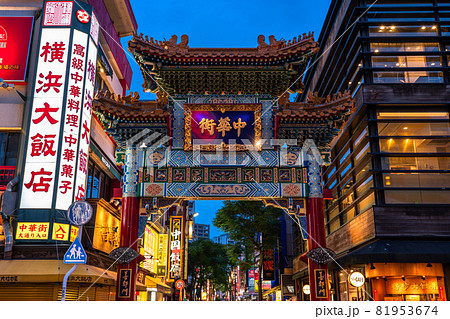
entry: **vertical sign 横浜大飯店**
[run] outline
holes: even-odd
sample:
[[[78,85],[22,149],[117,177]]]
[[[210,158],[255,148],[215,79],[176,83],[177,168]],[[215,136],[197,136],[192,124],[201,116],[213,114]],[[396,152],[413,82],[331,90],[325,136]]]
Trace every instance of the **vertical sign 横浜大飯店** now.
[[[84,194],[90,133],[91,110],[96,68],[98,33],[99,26],[91,7],[84,3],[75,3],[71,1],[44,1],[43,16],[37,56],[37,66],[32,101],[20,204],[20,209],[37,208],[66,210],[74,200],[79,200]]]
[[[167,277],[169,281],[173,281],[182,277],[183,255],[183,239],[184,235],[183,228],[183,216],[170,216],[170,231],[168,235],[168,251],[167,258],[168,256],[167,268]]]
[[[326,283],[327,285],[327,273],[325,269],[315,269],[314,272],[315,281],[316,285],[316,298],[326,298],[328,297]]]
[[[20,82],[25,81],[32,29],[33,27],[34,17],[8,17],[2,16],[0,19],[0,77],[3,81]]]

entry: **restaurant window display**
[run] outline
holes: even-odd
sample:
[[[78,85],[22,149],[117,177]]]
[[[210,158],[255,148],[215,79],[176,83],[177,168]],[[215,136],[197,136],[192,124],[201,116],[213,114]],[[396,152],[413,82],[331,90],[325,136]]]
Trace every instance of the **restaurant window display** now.
[[[366,266],[367,279],[371,281],[372,290],[372,294],[375,301],[446,301],[444,274],[442,264],[436,263],[373,263]]]
[[[363,266],[359,266],[351,269],[352,270],[344,269],[339,272],[338,280],[339,298],[340,301],[365,301],[370,299],[367,295],[368,288],[367,283],[365,279],[365,272]]]

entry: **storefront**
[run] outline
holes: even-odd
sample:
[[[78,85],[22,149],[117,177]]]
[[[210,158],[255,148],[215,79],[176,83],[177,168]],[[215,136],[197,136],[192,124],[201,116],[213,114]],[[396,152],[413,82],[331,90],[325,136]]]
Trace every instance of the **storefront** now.
[[[446,297],[443,266],[439,263],[373,263],[365,266],[366,276],[367,280],[371,281],[373,300],[380,301],[445,301]]]
[[[68,264],[64,264],[62,260],[0,260],[0,301],[54,301],[61,300],[61,296],[62,282],[65,275],[73,265]],[[79,265],[75,271],[69,276],[67,285],[66,296],[66,301],[108,301],[115,300],[115,285],[116,273],[111,271],[88,265]]]

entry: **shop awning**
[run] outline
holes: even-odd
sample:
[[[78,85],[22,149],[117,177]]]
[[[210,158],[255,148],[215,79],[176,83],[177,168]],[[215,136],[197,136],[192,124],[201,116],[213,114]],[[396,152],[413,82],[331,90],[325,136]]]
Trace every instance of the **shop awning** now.
[[[64,264],[62,260],[58,261],[59,260],[0,260],[0,282],[7,282],[11,283],[16,282],[62,282],[65,275],[72,267],[74,265],[68,264]],[[91,265],[79,265],[75,271],[69,276],[68,282],[74,282],[90,284],[95,283],[106,285],[115,285],[116,277],[116,273],[111,271],[102,269]]]
[[[372,262],[399,262],[422,263],[450,263],[450,241],[444,241],[432,240],[426,241],[408,240],[377,240],[343,256],[335,260],[342,266],[353,264],[364,264]],[[330,262],[329,266],[334,266],[336,262]]]
[[[158,292],[160,292],[166,294],[171,294],[172,290],[170,286],[167,285],[158,278],[147,276],[145,278],[145,283],[148,288],[156,288]]]

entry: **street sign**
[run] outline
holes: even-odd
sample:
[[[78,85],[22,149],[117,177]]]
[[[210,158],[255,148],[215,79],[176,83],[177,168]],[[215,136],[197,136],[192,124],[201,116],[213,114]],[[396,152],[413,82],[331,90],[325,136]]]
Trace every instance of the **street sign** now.
[[[81,244],[80,239],[77,237],[69,248],[67,252],[65,253],[63,262],[66,264],[85,264],[87,261],[87,256],[85,251]]]
[[[183,280],[180,279],[176,281],[175,285],[177,289],[182,290],[185,286],[185,284]]]
[[[93,213],[93,209],[91,205],[87,202],[82,200],[83,201],[77,201],[71,204],[67,212],[67,217],[72,224],[79,226],[86,224],[92,217]]]

